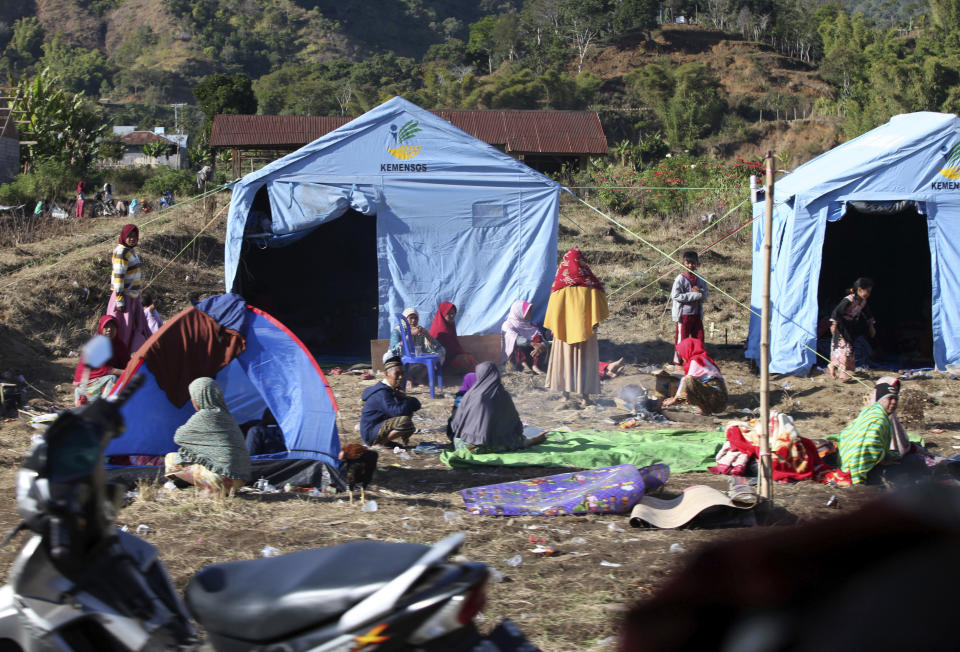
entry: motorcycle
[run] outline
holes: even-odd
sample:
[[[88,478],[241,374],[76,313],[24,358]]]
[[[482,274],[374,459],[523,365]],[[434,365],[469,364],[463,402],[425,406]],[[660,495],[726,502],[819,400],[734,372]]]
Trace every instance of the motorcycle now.
[[[107,483],[103,457],[107,443],[125,429],[119,409],[143,381],[138,375],[118,394],[62,413],[35,442],[17,475],[16,498],[22,521],[8,535],[2,546],[25,528],[32,532],[9,570],[9,583],[0,588],[0,650],[48,651],[206,649],[229,652],[244,650],[284,651],[409,650],[537,650],[510,621],[504,620],[487,636],[480,635],[472,620],[484,609],[488,568],[480,563],[448,561],[465,539],[459,532],[433,545],[360,541],[254,560],[219,563],[201,569],[190,581],[181,601],[153,545],[113,525],[125,495],[125,486]],[[111,354],[109,339],[98,335],[84,349],[84,359],[91,369],[104,364]],[[207,635],[202,642],[191,620],[191,615]]]
[[[97,192],[94,198],[92,209],[94,218],[104,216],[110,217],[119,215],[119,212],[116,207],[114,200],[111,196],[105,196],[103,192]]]

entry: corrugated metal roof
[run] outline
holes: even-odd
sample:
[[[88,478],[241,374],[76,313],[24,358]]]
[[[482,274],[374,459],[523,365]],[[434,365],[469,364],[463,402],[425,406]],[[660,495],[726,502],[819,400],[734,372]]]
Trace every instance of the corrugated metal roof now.
[[[589,111],[552,111],[518,110],[504,111],[460,110],[434,112],[465,131],[486,142],[504,147],[507,152],[563,154],[567,153],[588,154],[606,154],[608,150],[607,142],[597,113]]]
[[[438,110],[433,112],[474,137],[512,153],[573,154],[605,154],[609,151],[598,113],[590,111],[546,111]],[[300,116],[229,115],[215,115],[210,140],[210,147],[265,147],[302,146],[349,122],[350,117]]]
[[[120,140],[124,145],[133,146],[141,146],[147,143],[156,142],[161,142],[165,144],[176,145],[175,142],[163,136],[154,133],[150,131],[135,131],[121,136]]]
[[[353,119],[352,117],[247,115],[229,115],[219,114],[214,117],[210,139],[210,147],[302,146],[338,128]]]

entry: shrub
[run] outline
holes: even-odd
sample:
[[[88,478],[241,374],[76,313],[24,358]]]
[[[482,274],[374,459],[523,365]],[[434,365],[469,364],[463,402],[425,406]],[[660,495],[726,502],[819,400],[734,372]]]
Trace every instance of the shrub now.
[[[684,154],[665,158],[642,171],[615,165],[593,171],[592,185],[597,188],[596,195],[609,211],[624,215],[636,211],[645,216],[654,216],[664,219],[677,219],[711,213],[722,214],[746,198],[750,174],[759,173],[759,162],[738,159],[732,164],[705,157],[696,157]],[[706,188],[706,190],[673,190],[673,188]]]
[[[144,184],[150,170],[149,168],[139,167],[123,167],[121,168],[110,168],[103,171],[101,175],[100,185],[109,181],[114,187],[114,195],[117,197],[123,197],[135,195]]]
[[[176,170],[169,168],[164,168],[156,175],[146,180],[142,187],[143,194],[150,198],[159,198],[165,190],[171,190],[178,199],[180,199],[197,194],[195,173],[188,170]]]
[[[44,200],[65,201],[72,198],[79,177],[75,173],[66,163],[53,160],[47,160],[35,166],[31,172],[18,174],[13,182],[0,186],[0,203],[7,204],[27,204],[32,212],[33,206],[38,200]]]

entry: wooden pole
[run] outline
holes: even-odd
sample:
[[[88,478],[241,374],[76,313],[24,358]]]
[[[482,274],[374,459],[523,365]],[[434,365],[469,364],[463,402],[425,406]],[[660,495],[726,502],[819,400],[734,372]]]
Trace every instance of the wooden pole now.
[[[774,186],[774,172],[772,155],[769,151],[765,157],[766,173],[764,229],[763,234],[763,279],[760,348],[760,419],[759,464],[758,468],[760,496],[772,501],[772,464],[769,445],[769,372],[770,350],[770,293]]]

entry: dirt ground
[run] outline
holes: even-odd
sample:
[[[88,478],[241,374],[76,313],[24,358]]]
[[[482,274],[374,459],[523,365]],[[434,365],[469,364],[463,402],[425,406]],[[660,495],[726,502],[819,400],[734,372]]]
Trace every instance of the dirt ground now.
[[[147,539],[155,544],[180,589],[199,568],[217,561],[256,558],[267,545],[285,552],[365,538],[392,541],[433,542],[457,530],[468,534],[461,554],[503,572],[505,580],[491,585],[483,624],[490,625],[507,616],[516,621],[539,648],[550,651],[608,648],[623,609],[652,592],[702,546],[762,530],[846,513],[879,494],[872,488],[837,489],[809,482],[775,486],[775,509],[768,512],[769,524],[750,530],[632,530],[625,516],[473,517],[466,514],[458,491],[467,487],[552,474],[562,470],[541,468],[484,468],[450,471],[435,456],[409,451],[410,460],[392,452],[383,453],[369,498],[377,502],[377,512],[364,512],[341,496],[310,498],[297,494],[244,494],[227,502],[203,499],[188,491],[173,492],[143,485],[136,499],[120,513],[119,525],[148,525]],[[670,360],[669,313],[664,314],[666,278],[636,299],[623,300],[631,291],[613,291],[656,257],[629,243],[605,241],[606,225],[591,222],[587,214],[573,215],[588,233],[562,232],[561,249],[579,244],[599,277],[609,285],[612,317],[600,327],[601,360],[625,357],[628,365],[623,377],[605,382],[596,407],[568,408],[542,387],[542,377],[508,372],[504,379],[525,421],[546,428],[614,430],[608,420],[622,413],[612,402],[621,384],[647,380],[646,369]],[[32,409],[69,405],[74,358],[68,354],[85,337],[78,325],[94,317],[93,306],[80,306],[57,346],[25,338],[23,324],[6,317],[0,333],[7,354],[0,358],[0,373],[24,374],[32,384]],[[672,409],[666,414],[681,427],[713,430],[759,406],[758,380],[742,357],[747,318],[732,301],[719,295],[707,306],[708,346],[726,376],[731,402],[725,413],[708,418]],[[839,432],[861,409],[868,385],[837,382],[815,371],[808,377],[773,377],[772,407],[792,414],[802,435],[813,437]],[[960,453],[960,407],[949,375],[934,373],[931,377],[904,381],[923,407],[926,422],[908,427],[942,455]],[[13,497],[14,471],[34,431],[21,419],[0,423],[0,527],[8,528],[17,522]],[[750,246],[731,237],[714,256],[705,256],[702,273],[743,299],[748,290]],[[173,268],[177,280],[159,285],[171,315],[195,292],[216,292],[221,255],[195,256],[195,271]],[[448,378],[444,396],[431,400],[425,387],[410,390],[424,403],[411,444],[445,441],[444,427],[459,379]],[[340,429],[343,443],[358,441],[359,395],[369,382],[345,373],[328,377],[341,410]],[[662,492],[668,497],[695,483],[727,489],[727,478],[704,472],[672,476]],[[547,559],[528,552],[530,535],[545,539],[560,552]],[[17,549],[13,544],[0,552],[0,567],[7,568]],[[685,234],[663,229],[659,242],[664,245]],[[0,302],[7,315],[21,315],[7,297]],[[147,276],[152,276],[164,262],[148,260]],[[839,511],[824,505],[832,494],[839,495]],[[869,386],[881,373],[866,372],[863,379]],[[517,567],[505,562],[517,554],[523,559]],[[40,292],[39,286],[25,281],[26,292]],[[687,552],[670,552],[675,542]],[[145,249],[152,234],[144,233]]]

